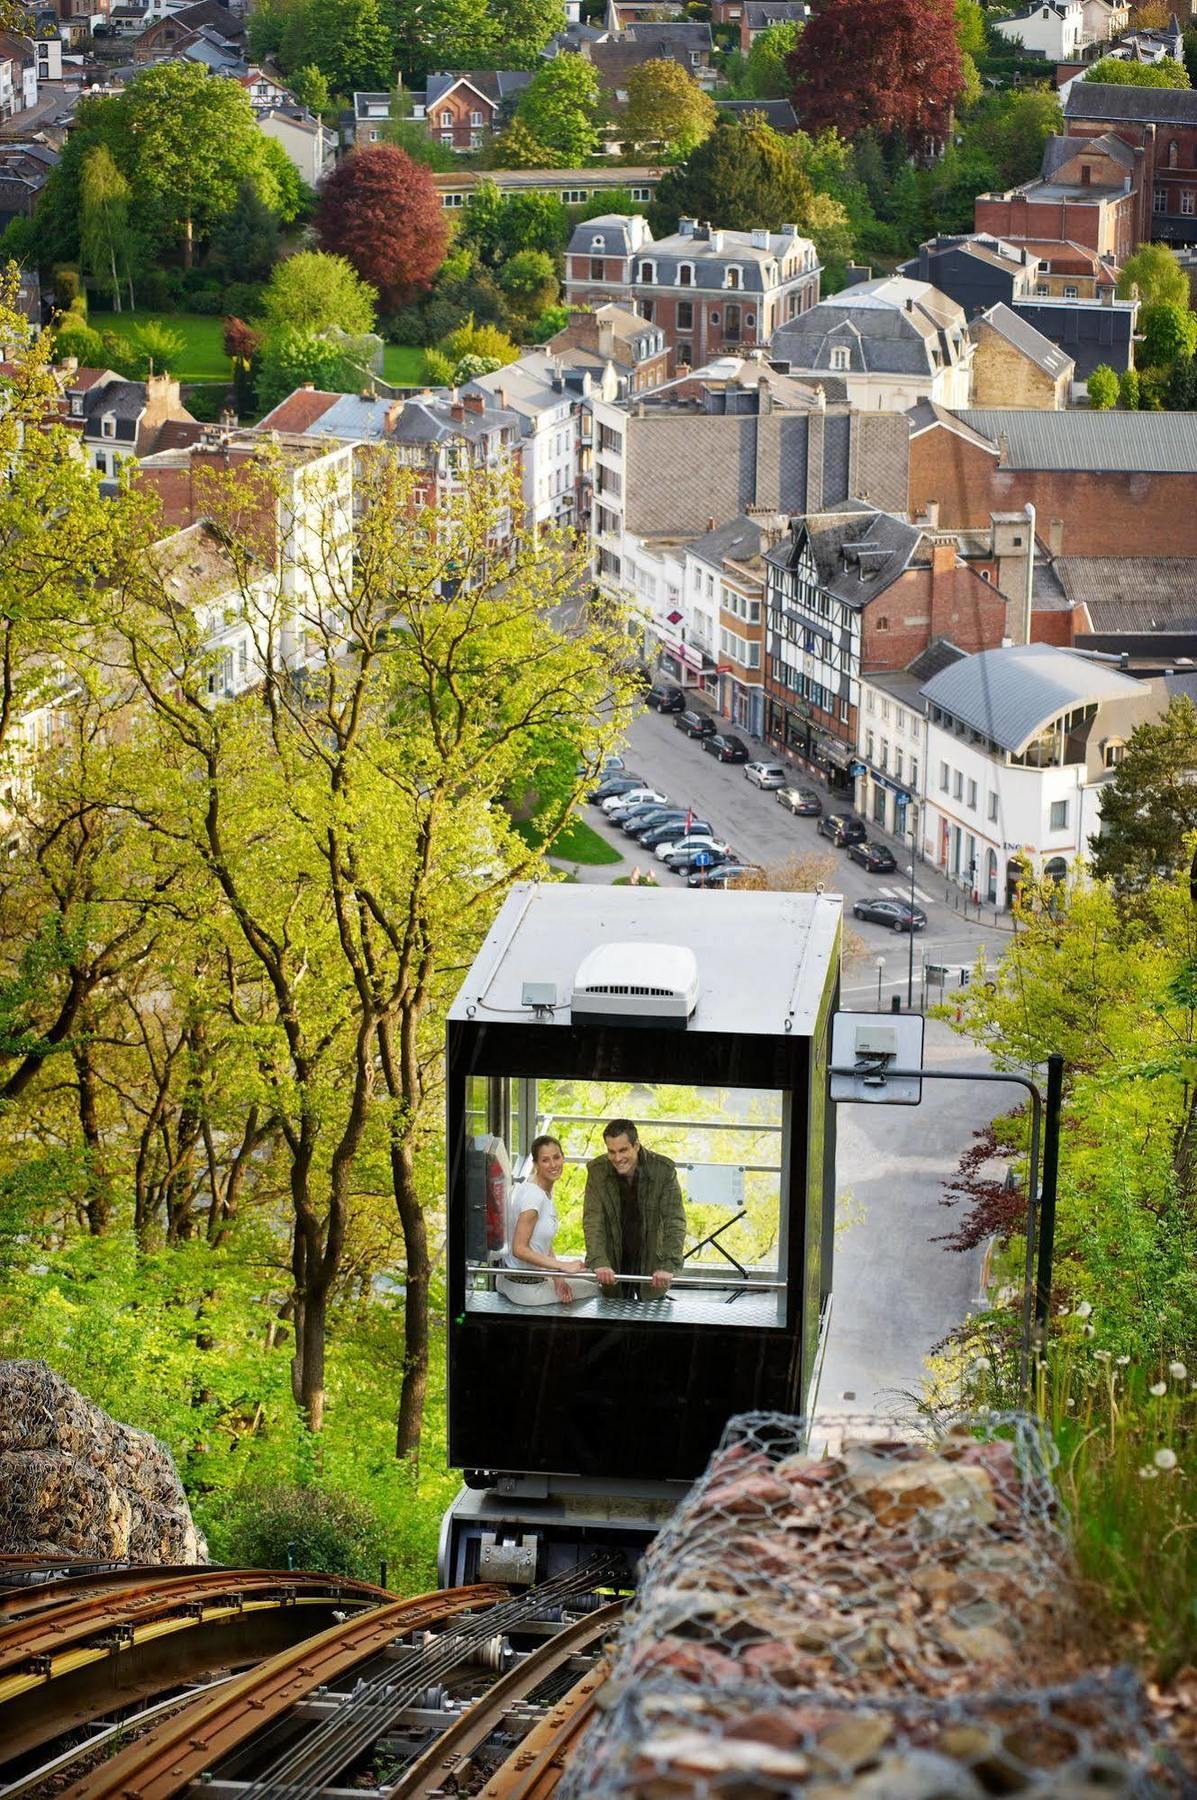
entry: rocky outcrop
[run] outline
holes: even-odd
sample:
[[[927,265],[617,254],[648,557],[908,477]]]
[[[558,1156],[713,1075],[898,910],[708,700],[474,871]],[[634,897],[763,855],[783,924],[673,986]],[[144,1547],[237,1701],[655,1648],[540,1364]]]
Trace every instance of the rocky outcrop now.
[[[158,1564],[185,1564],[207,1561],[206,1544],[193,1523],[186,1496],[169,1452],[153,1437],[113,1419],[38,1361],[0,1361],[0,1552]]]

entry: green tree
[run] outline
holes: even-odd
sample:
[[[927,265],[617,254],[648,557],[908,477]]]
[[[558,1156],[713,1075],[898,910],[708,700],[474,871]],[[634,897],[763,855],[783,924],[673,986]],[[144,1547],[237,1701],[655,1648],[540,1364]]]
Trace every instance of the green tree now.
[[[375,293],[344,258],[315,251],[302,251],[277,264],[262,298],[262,314],[271,332],[289,328],[320,332],[335,328],[354,335],[372,331],[375,320]]]
[[[559,155],[537,139],[522,119],[516,116],[484,145],[481,160],[485,167],[496,169],[520,169],[551,168],[559,165]]]
[[[1140,405],[1140,383],[1138,370],[1130,367],[1119,374],[1119,404],[1122,409],[1129,411],[1138,410]]]
[[[1083,80],[1093,82],[1156,88],[1187,89],[1190,85],[1189,75],[1184,65],[1166,57],[1159,63],[1147,64],[1106,56],[1086,70]]]
[[[516,253],[502,265],[499,276],[500,286],[518,312],[525,316],[535,316],[558,299],[559,287],[554,261],[545,251],[525,250]]]
[[[1188,307],[1162,300],[1141,308],[1139,320],[1141,335],[1141,364],[1151,367],[1167,367],[1178,360],[1191,357],[1197,346],[1197,316]]]
[[[978,0],[955,0],[955,33],[958,46],[962,54],[976,60],[985,56],[988,47],[985,26],[985,9]]]
[[[796,23],[782,22],[767,27],[753,38],[746,59],[746,85],[749,97],[764,98],[781,98],[789,95],[791,84],[786,61],[796,46],[800,28]]]
[[[299,326],[284,326],[271,332],[261,351],[256,370],[256,388],[259,407],[268,412],[299,387],[309,382],[318,389],[329,391],[353,391],[360,383],[360,378],[348,368],[341,348],[336,342],[312,329]]]
[[[676,230],[678,217],[697,217],[730,229],[745,230],[760,227],[776,230],[785,223],[803,221],[811,199],[811,187],[782,136],[755,117],[744,122],[721,120],[707,139],[677,168],[669,170],[660,181],[648,216],[658,236]]]
[[[605,113],[597,70],[582,56],[562,55],[542,64],[520,96],[515,113],[535,139],[563,158],[566,166],[583,166],[598,149],[600,127]]]
[[[277,214],[265,204],[252,182],[242,182],[234,206],[217,224],[212,234],[210,260],[226,281],[251,282],[266,279],[278,257],[280,243],[280,222]]]
[[[392,116],[381,128],[380,141],[388,143],[405,152],[412,160],[438,172],[446,172],[458,166],[457,154],[434,137],[425,124],[410,117]]]
[[[162,321],[152,319],[143,321],[134,326],[130,341],[131,346],[129,372],[139,379],[144,379],[147,374],[169,372],[177,369],[186,348],[185,338]]]
[[[318,115],[327,112],[331,105],[331,95],[328,80],[322,70],[313,62],[299,67],[291,73],[288,84],[298,103]]]
[[[626,141],[641,151],[673,157],[684,157],[710,134],[717,116],[715,104],[680,64],[670,59],[649,59],[632,71],[627,84],[627,101],[621,122]]]
[[[1162,244],[1142,244],[1125,262],[1120,273],[1117,292],[1120,298],[1139,298],[1144,307],[1166,302],[1184,308],[1190,304],[1189,276],[1169,246]]]
[[[122,311],[122,286],[126,290],[130,308],[135,304],[132,275],[134,243],[129,221],[130,187],[114,161],[106,145],[96,144],[84,155],[80,179],[80,241],[83,260],[92,276],[110,283],[113,311]]]
[[[1197,830],[1197,708],[1188,696],[1173,698],[1162,720],[1134,728],[1112,780],[1100,791],[1101,834],[1090,841],[1094,875],[1112,882],[1118,893],[1135,893],[1159,873],[1187,867],[1192,855],[1191,834]]]
[[[504,366],[518,359],[519,347],[504,333],[493,325],[475,324],[472,317],[442,340],[438,349],[456,366],[463,358],[476,356],[494,360],[497,366]]]
[[[1089,375],[1086,384],[1090,406],[1095,410],[1108,410],[1114,407],[1119,397],[1119,386],[1118,375],[1110,365],[1100,364],[1093,369]]]
[[[1197,71],[1197,29],[1187,26],[1183,34],[1183,55],[1184,65],[1191,84]]]
[[[279,48],[279,58],[286,71],[315,65],[325,77],[333,93],[348,95],[357,90],[386,90],[394,77],[395,57],[392,36],[380,12],[378,0],[297,0],[288,10]]]
[[[982,156],[996,169],[1001,187],[1012,186],[1039,173],[1047,137],[1063,131],[1062,109],[1057,93],[1045,87],[1034,86],[985,96],[965,123],[960,146],[962,157]]]

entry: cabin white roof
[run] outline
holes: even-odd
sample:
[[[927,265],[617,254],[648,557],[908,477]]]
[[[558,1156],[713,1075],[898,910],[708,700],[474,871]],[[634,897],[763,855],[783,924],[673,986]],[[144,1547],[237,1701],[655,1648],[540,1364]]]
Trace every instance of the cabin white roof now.
[[[573,981],[586,954],[606,944],[678,945],[692,950],[698,965],[699,998],[687,1030],[748,1036],[813,1035],[824,996],[838,977],[842,912],[841,896],[744,891],[708,891],[525,883],[516,886],[505,901],[450,1010],[451,1020],[570,1027]],[[524,982],[556,984],[557,1010],[538,1021],[521,999]]]

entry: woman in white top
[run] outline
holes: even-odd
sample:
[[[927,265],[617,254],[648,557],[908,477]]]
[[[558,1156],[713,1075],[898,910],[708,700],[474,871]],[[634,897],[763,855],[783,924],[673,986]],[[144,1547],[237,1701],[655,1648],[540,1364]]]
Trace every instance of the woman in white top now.
[[[513,1222],[504,1261],[507,1268],[528,1272],[517,1277],[498,1277],[498,1291],[516,1304],[533,1306],[569,1302],[589,1298],[598,1289],[592,1279],[578,1280],[586,1265],[581,1259],[563,1259],[554,1254],[553,1246],[558,1220],[552,1192],[564,1169],[564,1154],[559,1141],[550,1136],[538,1136],[531,1145],[532,1174],[515,1188],[509,1203],[509,1217]],[[546,1271],[539,1279],[533,1278],[533,1271]]]

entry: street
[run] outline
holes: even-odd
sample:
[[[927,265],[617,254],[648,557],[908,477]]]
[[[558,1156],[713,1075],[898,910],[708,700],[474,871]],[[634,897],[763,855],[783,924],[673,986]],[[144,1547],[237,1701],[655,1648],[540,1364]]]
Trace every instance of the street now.
[[[890,1413],[910,1409],[910,1397],[920,1391],[927,1353],[975,1306],[981,1274],[982,1252],[961,1255],[932,1240],[952,1229],[956,1215],[940,1206],[944,1185],[976,1128],[1013,1102],[1012,1090],[965,1082],[928,1082],[919,1107],[843,1105],[837,1111],[837,1225],[832,1323],[820,1387],[820,1412],[825,1415]],[[723,765],[675,728],[670,717],[647,711],[632,725],[624,760],[678,804],[689,805],[747,860],[768,865],[796,855],[819,855],[832,865],[845,900],[846,926],[864,945],[864,954],[846,960],[841,996],[847,1010],[887,1008],[894,993],[906,1000],[910,939],[873,923],[851,919],[851,903],[867,894],[910,899],[910,851],[870,825],[869,835],[895,850],[897,873],[872,877],[817,833],[815,818],[796,818],[746,779],[742,765]],[[914,944],[914,1000],[920,1005],[923,961],[949,967],[949,989],[982,949],[993,963],[1010,943],[1010,931],[964,919],[945,898],[945,880],[932,867],[917,865],[914,896],[929,918]],[[578,868],[578,879],[607,883],[637,863],[664,883],[679,881],[587,805],[583,816],[629,859],[623,867]],[[986,1054],[935,1021],[927,1022],[926,1065],[986,1069]],[[810,772],[794,770],[794,784],[818,791],[826,811],[852,811]],[[774,752],[750,740],[754,760],[780,761]],[[936,983],[928,992],[932,1002],[943,992]]]

